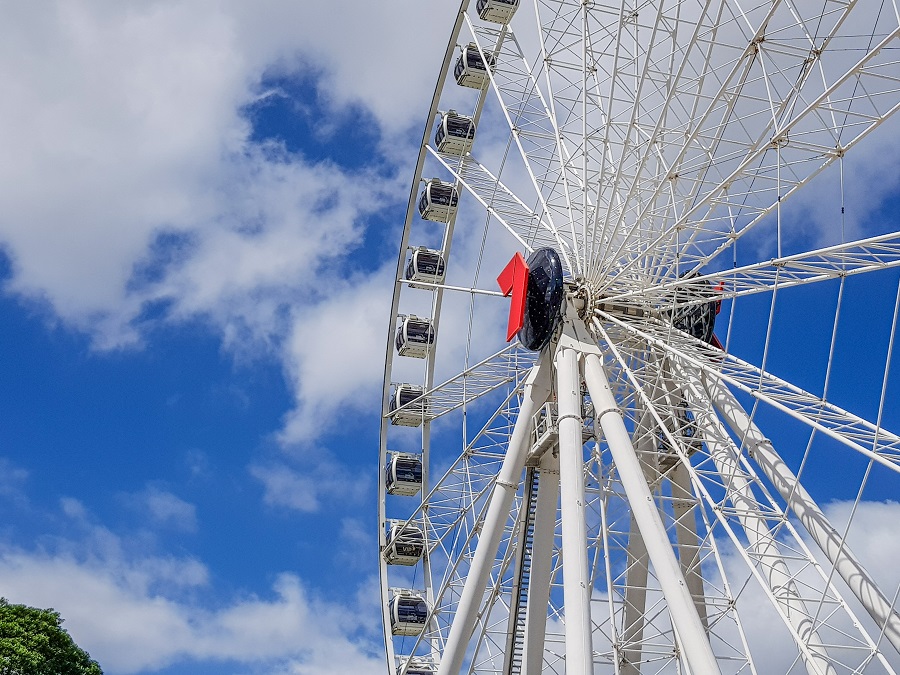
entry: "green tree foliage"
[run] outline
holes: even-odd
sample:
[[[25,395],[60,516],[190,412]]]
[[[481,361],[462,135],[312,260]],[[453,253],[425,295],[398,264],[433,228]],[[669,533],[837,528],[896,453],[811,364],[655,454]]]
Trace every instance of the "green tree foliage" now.
[[[42,610],[21,605],[9,604],[5,598],[0,598],[0,675],[102,675],[102,671],[98,664],[90,658],[89,654],[77,646],[62,625],[63,620],[57,612],[51,609]]]

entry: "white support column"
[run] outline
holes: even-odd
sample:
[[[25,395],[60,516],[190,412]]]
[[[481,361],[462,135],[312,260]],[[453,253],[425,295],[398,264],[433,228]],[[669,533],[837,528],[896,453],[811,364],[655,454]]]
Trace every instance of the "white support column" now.
[[[528,440],[533,416],[546,401],[550,393],[551,369],[548,357],[543,356],[532,369],[525,383],[522,402],[503,462],[490,501],[476,548],[475,556],[469,569],[438,670],[438,675],[459,675],[469,641],[474,631],[482,599],[497,552],[504,527],[521,480],[528,449]]]
[[[695,498],[692,491],[688,469],[679,461],[668,474],[672,491],[674,516],[681,568],[701,621],[704,627],[708,628],[707,612],[703,579],[701,570],[700,543],[698,536]]]
[[[857,559],[816,503],[763,434],[730,391],[719,382],[704,377],[704,384],[716,409],[738,437],[744,440],[749,456],[768,478],[804,527],[875,622],[884,632],[885,637],[900,653],[900,617],[864,567]]]
[[[645,544],[633,514],[630,521],[627,555],[626,587],[624,593],[624,620],[621,640],[620,675],[639,675],[642,656],[641,643],[643,639],[649,561]],[[633,442],[646,479],[649,473],[655,475],[657,471],[655,435],[652,416],[645,410],[635,431]]]
[[[558,388],[558,416],[560,468],[560,481],[565,617],[566,675],[593,675],[592,627],[590,613],[591,585],[588,572],[587,543],[584,498],[584,469],[582,400],[577,350],[560,346],[555,354]]]
[[[594,352],[585,355],[585,377],[597,416],[597,423],[601,426],[631,507],[668,606],[675,633],[690,671],[696,675],[713,675],[721,672],[675,555],[625,426],[600,359]]]
[[[628,540],[627,561],[624,616],[621,657],[619,668],[620,675],[639,675],[642,652],[640,645],[643,638],[649,560],[646,548],[640,530],[632,513]]]
[[[721,672],[701,621],[673,550],[633,447],[599,356],[588,353],[585,357],[585,376],[598,423],[602,428],[633,514],[639,528],[668,606],[676,636],[692,673],[711,675]]]
[[[814,627],[811,616],[774,538],[744,471],[734,455],[732,442],[720,420],[700,400],[696,388],[703,387],[698,380],[676,366],[676,377],[689,384],[683,390],[688,404],[694,409],[698,425],[702,431],[707,450],[725,487],[727,496],[749,541],[749,545],[779,605],[809,653],[809,657],[803,657],[809,675],[836,675],[822,641]]]
[[[537,500],[534,519],[534,529],[531,568],[527,600],[524,639],[525,643],[522,675],[541,675],[543,668],[543,659],[550,592],[550,583],[552,571],[552,562],[560,484],[559,473],[559,457],[552,451],[547,451],[541,459]]]

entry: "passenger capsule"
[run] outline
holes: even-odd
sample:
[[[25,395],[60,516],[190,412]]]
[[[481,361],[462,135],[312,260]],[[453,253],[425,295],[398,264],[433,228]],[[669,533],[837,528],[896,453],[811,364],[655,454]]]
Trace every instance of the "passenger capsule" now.
[[[428,412],[427,402],[423,396],[423,388],[418,386],[405,383],[396,385],[391,397],[390,406],[390,418],[393,425],[416,427],[420,426]]]
[[[395,341],[396,348],[399,355],[416,358],[425,358],[435,341],[435,334],[430,320],[417,317],[412,314],[403,319],[397,329]]]
[[[477,5],[477,12],[482,20],[503,24],[508,24],[514,15],[519,4],[519,0],[478,0]]]
[[[389,601],[389,611],[392,634],[396,636],[417,636],[422,633],[426,625],[428,616],[428,605],[422,598],[410,591],[400,591]]]
[[[496,58],[493,53],[485,53],[483,59],[476,43],[469,43],[462,51],[456,62],[454,69],[454,76],[458,85],[481,90],[489,81],[488,67],[493,74],[496,64]]]
[[[445,276],[445,262],[442,254],[438,251],[422,247],[414,249],[407,263],[405,274],[406,279],[413,282],[421,282],[439,284],[443,283]],[[418,287],[413,283],[410,287]]]
[[[401,496],[414,496],[421,490],[423,479],[423,465],[421,459],[417,455],[397,454],[392,456],[385,468],[385,481],[386,489],[389,494]]]
[[[475,122],[470,118],[459,114],[451,110],[442,115],[434,137],[435,146],[440,153],[456,155],[464,155],[471,150],[475,135]]]
[[[399,522],[393,522],[388,531],[383,555],[387,563],[393,565],[404,565],[409,566],[414,565],[422,559],[425,553],[425,539],[422,530],[416,526]]]
[[[397,675],[433,675],[437,672],[434,668],[416,667],[414,666],[409,668],[405,671],[402,670],[402,667],[398,667],[397,671]]]
[[[419,199],[418,205],[419,213],[423,219],[438,222],[448,222],[456,215],[459,198],[459,193],[454,185],[434,178],[427,181]]]
[[[400,663],[396,671],[396,675],[432,675],[438,671],[432,659],[427,657],[415,656],[400,656]]]

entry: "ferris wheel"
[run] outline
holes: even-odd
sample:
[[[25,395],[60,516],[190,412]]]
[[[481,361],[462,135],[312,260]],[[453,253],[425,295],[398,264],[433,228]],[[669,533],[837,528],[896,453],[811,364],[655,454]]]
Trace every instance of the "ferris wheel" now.
[[[890,117],[900,104],[900,11],[895,0],[622,0],[462,0],[442,63],[413,180],[395,280],[384,380],[379,477],[380,575],[389,675],[738,673],[827,675],[900,672],[899,577],[864,555],[899,538],[866,539],[870,504],[890,505],[900,492],[900,438],[892,364],[900,301],[900,235],[895,225],[860,224],[844,191],[855,154],[887,152],[874,142],[893,138]]]

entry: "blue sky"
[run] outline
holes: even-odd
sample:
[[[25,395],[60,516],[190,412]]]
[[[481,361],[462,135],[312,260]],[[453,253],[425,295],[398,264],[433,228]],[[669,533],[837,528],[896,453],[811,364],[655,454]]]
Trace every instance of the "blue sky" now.
[[[375,540],[379,394],[392,269],[418,140],[456,3],[438,0],[320,3],[266,0],[257,3],[157,0],[113,4],[87,0],[58,0],[39,3],[0,2],[0,81],[5,83],[0,105],[0,262],[3,367],[0,403],[0,593],[15,602],[58,608],[74,636],[110,674],[383,673]],[[890,186],[878,189],[858,223],[895,215],[896,203],[881,201]],[[813,221],[822,215],[812,198],[801,209]],[[875,485],[873,499],[889,499],[892,493]]]
[[[0,143],[8,160],[0,171],[0,267],[4,365],[0,401],[0,592],[12,601],[58,608],[73,636],[111,673],[182,673],[381,672],[383,667],[375,544],[378,400],[389,299],[387,269],[393,265],[415,149],[452,9],[439,2],[333,3],[321,7],[276,0],[260,3],[150,1],[115,5],[76,1],[25,6],[4,2],[0,72],[7,87],[0,108]],[[400,64],[390,82],[382,83],[377,56],[402,43],[420,58]],[[410,29],[434,21],[433,30]]]

